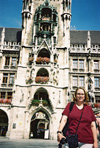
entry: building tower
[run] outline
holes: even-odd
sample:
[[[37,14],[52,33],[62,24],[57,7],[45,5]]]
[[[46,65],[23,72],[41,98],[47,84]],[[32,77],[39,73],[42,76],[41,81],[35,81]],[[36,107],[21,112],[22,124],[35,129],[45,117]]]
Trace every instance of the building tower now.
[[[12,113],[11,118],[12,122],[8,130],[8,136],[11,138],[37,138],[35,137],[41,138],[56,139],[56,133],[62,111],[68,101],[68,97],[69,75],[68,76],[69,70],[69,62],[68,64],[69,57],[68,50],[70,46],[70,32],[71,10],[71,0],[59,0],[51,1],[47,0],[43,1],[35,0],[23,0],[22,21],[22,35],[20,56],[16,80],[15,85],[13,90]]]

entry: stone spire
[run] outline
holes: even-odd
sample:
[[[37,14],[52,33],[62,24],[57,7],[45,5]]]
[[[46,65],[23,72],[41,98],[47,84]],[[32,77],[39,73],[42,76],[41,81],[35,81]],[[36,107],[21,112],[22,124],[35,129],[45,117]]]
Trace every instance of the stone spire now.
[[[68,47],[69,49],[70,45],[70,28],[71,14],[71,0],[63,0],[62,5],[63,3],[62,8],[63,6],[63,11],[61,17],[62,15],[63,29],[63,46]]]
[[[90,31],[88,31],[87,36],[87,49],[90,49],[91,47],[91,40]]]

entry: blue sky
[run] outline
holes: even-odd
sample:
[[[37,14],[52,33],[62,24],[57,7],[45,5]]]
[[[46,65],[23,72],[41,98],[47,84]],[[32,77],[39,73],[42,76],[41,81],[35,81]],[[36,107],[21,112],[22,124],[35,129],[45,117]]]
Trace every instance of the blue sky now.
[[[72,29],[81,30],[100,30],[100,0],[72,0],[72,12],[71,27]],[[0,0],[0,27],[6,27],[21,28],[21,24],[22,22],[21,18],[22,6],[22,1],[24,0]]]

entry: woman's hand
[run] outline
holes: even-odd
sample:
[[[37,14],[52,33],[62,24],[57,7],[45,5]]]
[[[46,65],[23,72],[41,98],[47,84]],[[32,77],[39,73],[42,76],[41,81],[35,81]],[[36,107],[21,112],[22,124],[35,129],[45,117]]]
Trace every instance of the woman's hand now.
[[[60,142],[62,138],[66,138],[65,139],[67,138],[65,137],[60,133],[58,133],[57,136],[57,141]]]
[[[93,135],[94,142],[93,147],[94,148],[98,148],[98,145],[97,134],[95,122],[94,120],[91,124],[91,128]]]
[[[98,148],[98,144],[99,143],[95,142],[94,141],[93,148]]]
[[[66,139],[67,138],[63,136],[61,132],[62,131],[67,121],[67,117],[68,118],[66,115],[63,115],[61,119],[60,125],[59,126],[58,131],[61,131],[59,132],[57,132],[57,140],[59,143],[61,139],[64,138]]]

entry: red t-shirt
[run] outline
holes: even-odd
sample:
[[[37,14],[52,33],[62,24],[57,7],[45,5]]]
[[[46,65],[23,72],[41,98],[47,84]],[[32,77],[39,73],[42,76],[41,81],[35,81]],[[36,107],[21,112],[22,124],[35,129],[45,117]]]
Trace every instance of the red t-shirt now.
[[[69,128],[70,134],[75,134],[78,124],[82,111],[83,111],[83,113],[78,129],[77,133],[78,135],[78,141],[84,143],[92,143],[94,142],[93,137],[92,131],[91,128],[91,123],[92,121],[96,121],[96,119],[94,115],[93,111],[91,107],[87,105],[84,105],[84,111],[82,108],[81,110],[77,108],[76,103],[73,107],[72,111],[69,114],[70,103],[68,103],[65,109],[62,114],[68,116],[69,118]]]

